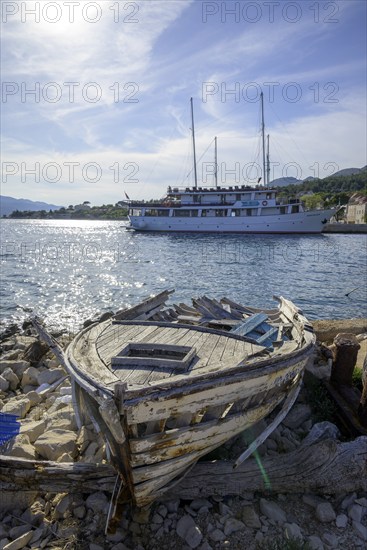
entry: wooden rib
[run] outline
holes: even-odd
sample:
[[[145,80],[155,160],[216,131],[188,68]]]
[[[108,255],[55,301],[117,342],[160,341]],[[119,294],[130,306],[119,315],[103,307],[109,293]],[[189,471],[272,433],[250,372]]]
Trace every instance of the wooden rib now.
[[[228,416],[222,419],[214,419],[208,420],[197,425],[185,428],[170,430],[163,434],[157,434],[135,440],[130,440],[131,458],[132,466],[137,466],[156,463],[191,452],[201,451],[209,446],[216,444],[219,445],[263,418],[281,402],[285,395],[280,393],[265,404],[262,404],[247,411]]]

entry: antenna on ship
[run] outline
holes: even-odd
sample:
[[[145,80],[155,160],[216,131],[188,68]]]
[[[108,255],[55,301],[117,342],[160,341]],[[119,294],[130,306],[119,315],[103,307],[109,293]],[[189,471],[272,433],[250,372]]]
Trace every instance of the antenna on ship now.
[[[193,150],[193,154],[194,170],[194,174],[195,188],[197,188],[197,174],[196,157],[195,138],[194,121],[193,104],[193,100],[192,96],[190,100],[191,104],[191,110],[192,126],[192,130]]]
[[[262,142],[263,162],[263,178],[264,186],[266,186],[266,170],[265,149],[265,133],[264,112],[264,105],[263,94],[262,90],[260,95],[261,101],[261,123],[262,129],[261,127],[262,135]]]
[[[268,187],[269,187],[270,179],[270,156],[269,152],[270,148],[269,146],[270,138],[269,134],[267,134],[267,145],[266,164],[266,182]]]
[[[215,141],[215,160],[214,158],[215,165],[214,163],[215,169],[214,175],[215,177],[215,186],[217,189],[218,185],[218,172],[217,155],[217,139],[216,135],[214,139]]]

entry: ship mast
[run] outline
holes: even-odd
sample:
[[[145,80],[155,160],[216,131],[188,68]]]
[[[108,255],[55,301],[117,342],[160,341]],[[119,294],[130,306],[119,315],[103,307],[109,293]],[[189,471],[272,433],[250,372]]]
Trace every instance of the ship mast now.
[[[262,141],[263,162],[263,183],[265,187],[266,185],[266,170],[265,149],[265,133],[264,112],[264,106],[263,93],[261,90],[261,96],[260,94],[261,102],[261,121]]]
[[[266,166],[267,180],[266,182],[268,187],[269,187],[270,179],[270,160],[269,147],[270,137],[268,133],[267,136],[267,147],[266,162]]]
[[[214,174],[215,178],[215,188],[219,187],[218,186],[218,172],[217,155],[217,137],[215,137],[215,158],[214,162],[215,170]]]
[[[195,188],[197,188],[197,174],[196,157],[195,138],[194,121],[193,104],[193,100],[192,96],[190,100],[191,104],[191,110],[192,126],[192,130],[193,150],[193,154],[194,170],[194,174]]]

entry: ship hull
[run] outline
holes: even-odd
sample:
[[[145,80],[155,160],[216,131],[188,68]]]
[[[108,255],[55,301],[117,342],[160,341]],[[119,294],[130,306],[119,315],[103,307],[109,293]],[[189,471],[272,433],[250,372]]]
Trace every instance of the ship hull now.
[[[169,216],[165,217],[153,216],[129,216],[131,228],[138,231],[181,232],[208,233],[242,233],[246,234],[263,233],[268,234],[317,233],[321,233],[326,223],[334,213],[334,210],[317,210],[313,211],[308,211],[292,214],[245,217],[189,217]]]

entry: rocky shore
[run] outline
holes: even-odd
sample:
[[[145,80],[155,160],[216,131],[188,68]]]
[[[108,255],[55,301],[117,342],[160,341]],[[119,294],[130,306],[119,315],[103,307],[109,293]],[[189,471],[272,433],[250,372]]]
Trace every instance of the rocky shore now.
[[[216,549],[316,549],[341,548],[349,550],[367,547],[367,493],[339,494],[336,487],[330,494],[300,494],[248,493],[226,497],[214,495],[207,499],[161,501],[146,510],[126,509],[115,533],[106,537],[104,533],[110,495],[100,491],[91,494],[29,493],[3,493],[0,498],[0,550],[45,549],[115,550]],[[0,451],[7,455],[32,460],[49,460],[61,463],[81,462],[106,463],[106,453],[102,436],[96,433],[92,424],[78,429],[72,402],[70,379],[46,346],[39,341],[31,326],[25,324],[22,330],[8,329],[0,343],[0,411],[18,415],[21,425],[20,433]],[[328,438],[342,441],[344,437],[335,424],[319,418],[311,405],[308,388],[304,387],[295,405],[287,417],[258,450],[259,467],[263,457],[276,457],[292,451],[313,441]],[[315,329],[320,341],[329,344],[337,332],[355,333],[361,345],[357,364],[361,366],[367,350],[366,320],[315,322]],[[229,442],[216,452],[216,458],[234,458],[243,451],[244,439],[255,437],[253,431]],[[310,368],[319,378],[330,375],[330,360],[319,352]],[[67,335],[59,335],[59,341],[66,345],[68,341]],[[265,425],[256,425],[255,430],[261,432]]]

